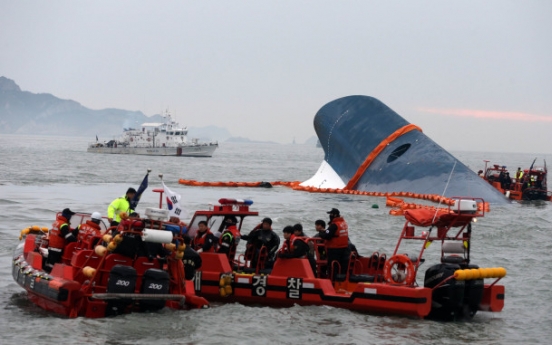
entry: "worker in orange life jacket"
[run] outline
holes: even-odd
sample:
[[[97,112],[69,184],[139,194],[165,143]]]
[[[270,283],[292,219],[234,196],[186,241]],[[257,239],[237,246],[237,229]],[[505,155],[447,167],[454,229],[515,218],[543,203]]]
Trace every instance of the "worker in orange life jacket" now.
[[[77,229],[70,229],[70,219],[75,213],[68,208],[65,208],[52,224],[52,227],[49,231],[48,258],[44,268],[48,271],[51,271],[55,263],[61,262],[62,254],[64,248],[67,243],[74,242],[76,241]]]
[[[198,224],[198,230],[195,236],[192,241],[192,248],[199,253],[204,252],[215,252],[216,239],[214,235],[210,230],[207,225],[207,221],[200,221]]]
[[[308,238],[303,236],[297,236],[294,234],[295,230],[293,226],[286,226],[283,230],[283,236],[285,240],[283,245],[277,255],[278,259],[301,258],[307,258],[315,276],[316,276],[316,263],[313,258],[315,257],[309,258],[309,249]]]
[[[302,239],[308,246],[307,258],[316,275],[317,270],[316,267],[316,262],[314,250],[314,240],[306,236],[306,234],[304,233],[302,224],[298,223],[294,225],[293,224],[294,235],[298,238]]]
[[[320,237],[326,240],[326,244],[328,259],[328,263],[332,278],[337,274],[345,274],[348,267],[350,254],[349,245],[348,226],[343,217],[341,217],[338,209],[333,208],[328,212],[330,220],[328,227],[324,232],[320,232]]]
[[[91,250],[92,244],[91,242],[93,237],[100,236],[101,234],[101,230],[100,223],[102,218],[100,212],[93,212],[90,220],[88,220],[84,223],[79,225],[76,229],[78,231],[77,238],[80,246],[86,248],[90,248]]]

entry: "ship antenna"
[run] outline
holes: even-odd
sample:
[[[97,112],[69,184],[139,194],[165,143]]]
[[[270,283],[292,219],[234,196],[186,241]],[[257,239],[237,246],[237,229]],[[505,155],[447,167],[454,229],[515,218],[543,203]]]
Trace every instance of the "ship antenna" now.
[[[443,192],[439,201],[438,207],[435,210],[435,211],[431,224],[434,222],[438,211],[438,208],[441,204],[444,196],[449,184],[451,178],[457,162],[455,158],[454,164],[449,175],[448,179]]]

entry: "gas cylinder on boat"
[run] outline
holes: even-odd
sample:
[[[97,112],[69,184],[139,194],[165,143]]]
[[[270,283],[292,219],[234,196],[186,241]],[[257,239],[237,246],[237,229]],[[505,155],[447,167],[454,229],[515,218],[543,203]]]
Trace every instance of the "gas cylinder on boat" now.
[[[110,272],[107,285],[107,293],[134,293],[137,277],[136,271],[132,266],[115,265]],[[127,308],[134,302],[129,299],[116,299],[114,300],[110,300],[106,309],[106,316],[117,315],[124,313]]]
[[[458,281],[454,279],[450,279],[445,283],[433,290],[432,295],[432,306],[428,318],[446,321],[447,320],[454,320],[461,316],[463,308],[465,292],[465,281]],[[460,269],[460,265],[456,264],[443,263],[434,265],[427,269],[424,280],[424,287],[429,288],[433,288],[446,279],[454,275],[455,270]]]
[[[169,274],[165,271],[158,269],[153,269],[153,268],[145,271],[143,278],[141,289],[141,293],[148,294],[165,294],[169,293],[170,281]],[[144,300],[140,302],[140,309],[144,311],[153,311],[161,309],[165,306],[165,300]]]

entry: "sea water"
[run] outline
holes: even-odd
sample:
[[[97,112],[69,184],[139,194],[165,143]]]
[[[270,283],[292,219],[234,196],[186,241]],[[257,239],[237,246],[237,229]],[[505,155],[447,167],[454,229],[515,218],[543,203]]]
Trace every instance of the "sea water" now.
[[[280,308],[234,304],[214,304],[207,310],[178,311],[166,309],[156,313],[133,314],[103,319],[67,319],[41,309],[29,301],[25,291],[14,282],[11,275],[11,259],[21,229],[31,225],[50,226],[57,211],[70,206],[73,211],[89,212],[98,211],[105,215],[108,204],[115,198],[123,195],[128,187],[137,187],[150,168],[149,186],[138,206],[138,211],[158,206],[159,196],[151,190],[161,187],[160,173],[168,187],[182,196],[181,202],[187,213],[182,219],[189,220],[195,209],[205,209],[222,197],[253,199],[252,209],[259,211],[260,217],[248,220],[244,225],[245,231],[253,228],[262,217],[272,217],[274,230],[280,234],[284,226],[302,222],[307,235],[314,235],[314,220],[327,218],[326,210],[337,207],[349,224],[351,238],[362,255],[369,255],[374,251],[393,253],[405,218],[391,216],[383,198],[336,194],[307,193],[279,187],[269,189],[257,188],[191,187],[178,184],[179,179],[193,179],[201,181],[304,181],[315,173],[323,158],[322,149],[305,145],[241,144],[222,143],[212,158],[152,157],[86,153],[87,140],[83,138],[1,135],[0,143],[0,344],[7,344],[264,344],[493,344],[548,343],[552,333],[552,204],[543,202],[490,207],[491,211],[474,225],[471,261],[481,267],[505,267],[509,273],[501,282],[506,289],[504,310],[500,313],[479,313],[470,321],[446,323],[396,316],[372,315],[323,306]],[[508,166],[510,170],[528,166],[534,158],[551,160],[551,155],[468,152],[451,152],[474,171],[484,168],[484,159]],[[423,271],[438,261],[439,247],[435,245],[427,250],[426,263],[421,266],[417,281],[423,285]]]

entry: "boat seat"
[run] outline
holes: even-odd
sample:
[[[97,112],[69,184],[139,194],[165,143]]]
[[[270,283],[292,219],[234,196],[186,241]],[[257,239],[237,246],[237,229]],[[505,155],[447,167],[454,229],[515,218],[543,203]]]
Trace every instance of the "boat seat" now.
[[[373,253],[370,259],[370,267],[373,271],[377,271],[378,267],[379,259],[379,254],[380,253],[377,252]]]
[[[74,253],[77,249],[76,245],[77,247],[78,242],[70,242],[64,247],[62,257],[62,263],[69,264],[71,263],[71,260]]]
[[[386,259],[386,254],[384,253],[380,255],[378,264],[377,273],[382,273],[385,265]]]
[[[463,241],[445,241],[442,245],[442,254],[441,261],[442,263],[459,264],[465,263],[466,261],[465,255],[466,251]]]
[[[72,256],[71,262],[71,266],[77,268],[81,268],[85,266],[89,266],[93,268],[97,268],[102,258],[95,254],[93,250],[82,250],[76,254]]]

